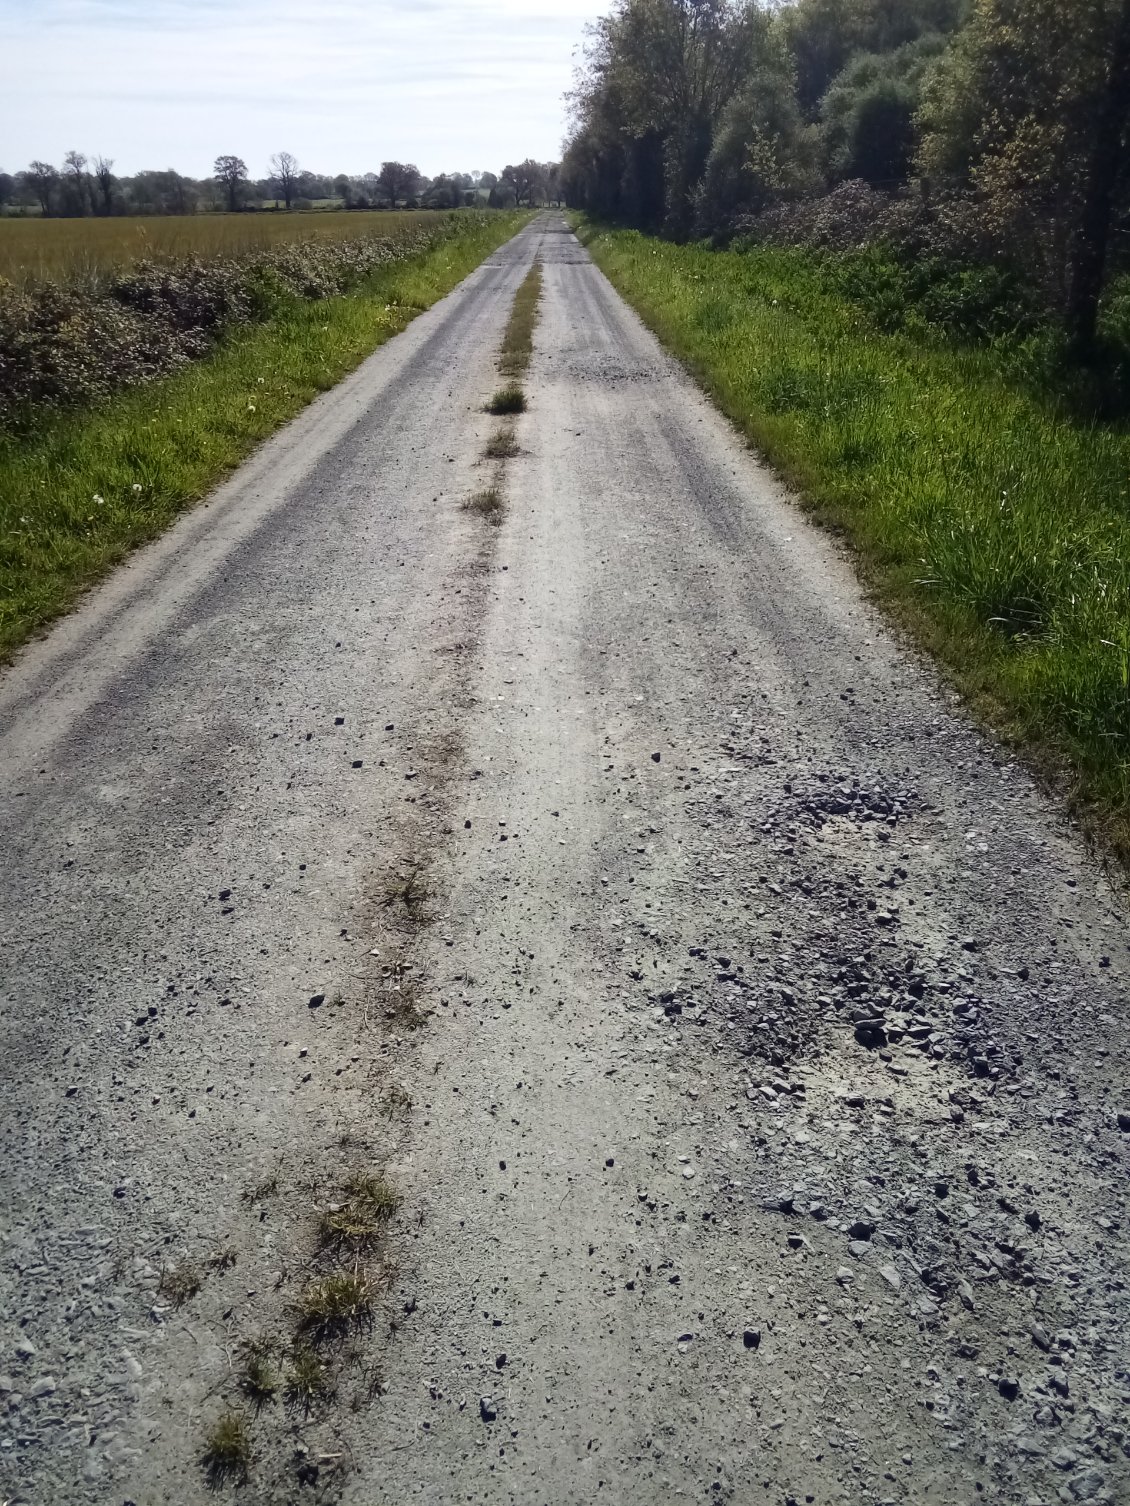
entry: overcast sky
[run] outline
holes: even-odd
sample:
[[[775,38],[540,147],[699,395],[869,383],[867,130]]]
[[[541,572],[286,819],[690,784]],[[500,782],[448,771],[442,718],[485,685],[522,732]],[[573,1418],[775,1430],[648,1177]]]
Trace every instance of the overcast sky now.
[[[602,14],[605,0],[210,0],[0,0],[0,169],[15,171],[37,157],[58,164],[67,148],[112,156],[118,173],[172,166],[192,176],[205,176],[220,152],[243,156],[253,177],[266,175],[269,154],[286,148],[311,170],[356,173],[376,169],[383,159],[413,160],[424,172],[494,170],[527,156],[556,161],[565,127],[564,101],[585,22]]]

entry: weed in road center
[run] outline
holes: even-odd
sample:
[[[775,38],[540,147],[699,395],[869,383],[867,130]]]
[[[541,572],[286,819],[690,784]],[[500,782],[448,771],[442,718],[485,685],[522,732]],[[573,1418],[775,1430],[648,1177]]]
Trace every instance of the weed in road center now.
[[[495,392],[486,405],[486,411],[493,415],[503,415],[520,414],[526,411],[527,403],[523,390],[515,383],[511,383]]]
[[[246,1481],[251,1460],[250,1440],[245,1419],[237,1413],[229,1411],[218,1419],[207,1436],[202,1462],[212,1488],[217,1490],[230,1481],[241,1483]]]
[[[191,1261],[186,1261],[177,1266],[164,1268],[159,1283],[158,1292],[170,1300],[175,1308],[180,1308],[200,1292],[203,1282],[203,1275],[197,1266]]]
[[[384,1225],[400,1205],[399,1194],[389,1181],[379,1173],[354,1173],[343,1185],[344,1201],[329,1207],[322,1215],[319,1230],[322,1245],[349,1245],[356,1248],[371,1246],[378,1238]]]
[[[484,452],[485,457],[489,459],[505,459],[512,458],[520,452],[513,426],[508,424],[503,424],[488,439]]]
[[[241,1350],[242,1367],[238,1380],[239,1387],[253,1403],[257,1411],[275,1399],[280,1388],[280,1378],[273,1362],[273,1347],[268,1340],[249,1340]]]
[[[498,367],[503,376],[520,377],[527,370],[533,351],[533,333],[536,325],[542,284],[542,271],[539,263],[535,262],[518,290],[501,346]]]
[[[311,1282],[298,1300],[297,1309],[300,1332],[316,1343],[342,1336],[354,1328],[369,1326],[372,1322],[376,1290],[373,1280],[365,1270],[359,1268],[352,1270],[340,1270]]]
[[[301,1408],[307,1416],[316,1404],[327,1397],[331,1391],[330,1379],[326,1367],[314,1350],[307,1345],[299,1344],[292,1349],[286,1377],[286,1397],[291,1404]]]
[[[503,497],[499,486],[493,485],[476,493],[465,501],[462,505],[463,510],[475,513],[494,526],[500,526],[505,509]]]
[[[412,920],[419,921],[423,918],[424,910],[429,893],[423,881],[421,866],[412,866],[404,873],[390,875],[385,881],[382,889],[381,902],[385,908],[402,908]]]

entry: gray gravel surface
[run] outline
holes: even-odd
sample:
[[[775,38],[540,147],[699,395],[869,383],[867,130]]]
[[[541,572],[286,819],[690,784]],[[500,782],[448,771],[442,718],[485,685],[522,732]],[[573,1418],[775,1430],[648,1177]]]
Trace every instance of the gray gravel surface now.
[[[545,216],[262,450],[226,487],[113,578],[0,680],[0,942],[5,1071],[0,1319],[0,1498],[15,1503],[199,1503],[210,1497],[200,1459],[211,1423],[231,1405],[250,1418],[252,1501],[473,1502],[1121,1502],[1129,1499],[1126,1184],[1129,1142],[1126,912],[1055,807],[882,624],[834,543],[816,531],[645,331],[559,220]],[[317,1223],[350,1171],[387,1165],[403,1197],[380,1254],[348,1257],[385,1273],[374,1319],[326,1349],[333,1390],[307,1410],[280,1397],[257,1412],[236,1389],[246,1340],[284,1341],[304,1285],[321,1273]],[[495,354],[512,296],[535,254],[544,262],[542,314],[500,529],[458,506],[481,484]]]

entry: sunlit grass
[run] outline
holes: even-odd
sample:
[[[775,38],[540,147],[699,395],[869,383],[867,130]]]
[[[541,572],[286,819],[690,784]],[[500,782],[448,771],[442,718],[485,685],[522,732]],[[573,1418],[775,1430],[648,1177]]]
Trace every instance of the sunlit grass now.
[[[1026,742],[1037,756],[1073,770],[1079,804],[1115,848],[1130,856],[1130,433],[1125,426],[1080,422],[1010,383],[1002,355],[880,334],[858,307],[835,295],[813,261],[797,251],[712,252],[619,232],[596,235],[589,247],[599,264],[657,333],[692,369],[726,412],[820,512],[853,540],[875,592],[947,665],[954,679],[1002,729]]]

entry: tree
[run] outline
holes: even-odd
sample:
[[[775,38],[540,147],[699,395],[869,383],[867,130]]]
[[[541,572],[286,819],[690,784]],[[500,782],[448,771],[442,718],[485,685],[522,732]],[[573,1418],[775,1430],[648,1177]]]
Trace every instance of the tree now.
[[[86,171],[87,159],[83,153],[73,149],[64,154],[63,179],[67,192],[68,207],[71,213],[78,216],[86,216],[90,200],[88,175]]]
[[[277,192],[284,200],[286,209],[290,211],[297,192],[299,166],[296,158],[288,152],[282,151],[272,155],[269,163],[271,180]]]
[[[0,211],[14,200],[16,188],[15,178],[10,174],[0,171]]]
[[[423,194],[424,201],[429,207],[443,209],[458,208],[463,202],[463,191],[457,175],[440,174],[432,182]]]
[[[821,131],[825,171],[829,180],[862,179],[876,187],[895,188],[909,179],[919,143],[917,117],[921,106],[923,80],[946,45],[942,37],[932,34],[888,53],[859,53],[835,79],[820,103]]]
[[[744,87],[723,112],[697,196],[697,217],[700,230],[714,234],[732,229],[739,218],[760,212],[778,201],[815,186],[813,134],[802,122],[795,95],[788,56],[775,40],[767,43],[763,56]]]
[[[114,161],[99,154],[94,160],[94,179],[97,184],[102,203],[102,213],[107,216],[111,215],[113,211],[112,197],[114,184],[113,169]]]
[[[747,79],[770,28],[767,17],[752,0],[617,0],[613,14],[589,29],[584,61],[571,100],[575,122],[563,175],[570,196],[581,194],[589,205],[625,214],[639,224],[652,224],[658,200],[666,229],[676,237],[687,234],[693,222],[694,201],[723,111]]]
[[[1010,258],[1039,280],[1065,314],[1074,348],[1083,355],[1092,349],[1116,211],[1130,200],[1130,0],[1009,0],[976,0],[970,20],[942,56],[923,88],[921,171],[951,186],[973,190],[987,227]]]
[[[527,159],[520,164],[505,166],[500,180],[510,187],[514,195],[515,204],[520,208],[524,201],[529,207],[533,208],[536,198],[545,198],[546,173],[542,165],[531,159]]]
[[[1076,232],[1067,310],[1069,331],[1076,354],[1087,358],[1093,349],[1120,176],[1124,179],[1130,117],[1130,0],[1123,0],[1111,18],[1108,58],[1104,76],[1099,79],[1094,123],[1088,146],[1080,217]]]
[[[162,171],[148,170],[141,171],[132,178],[120,180],[120,188],[132,212],[172,215],[195,213],[200,193],[199,185],[195,181],[181,175],[171,168]]]
[[[781,11],[779,25],[794,60],[799,103],[807,119],[816,120],[821,101],[834,80],[857,53],[889,53],[926,35],[952,32],[964,18],[968,0],[796,0]]]
[[[398,201],[412,199],[419,193],[423,180],[418,168],[413,164],[407,164],[394,161],[382,162],[378,178],[380,192],[390,208],[395,208]]]
[[[24,174],[24,179],[40,206],[43,215],[48,217],[51,213],[55,190],[59,181],[58,171],[53,165],[39,160],[32,160]]]
[[[229,212],[237,212],[244,184],[248,177],[248,169],[243,160],[235,155],[220,155],[215,160],[213,170],[215,178],[226,193]]]

